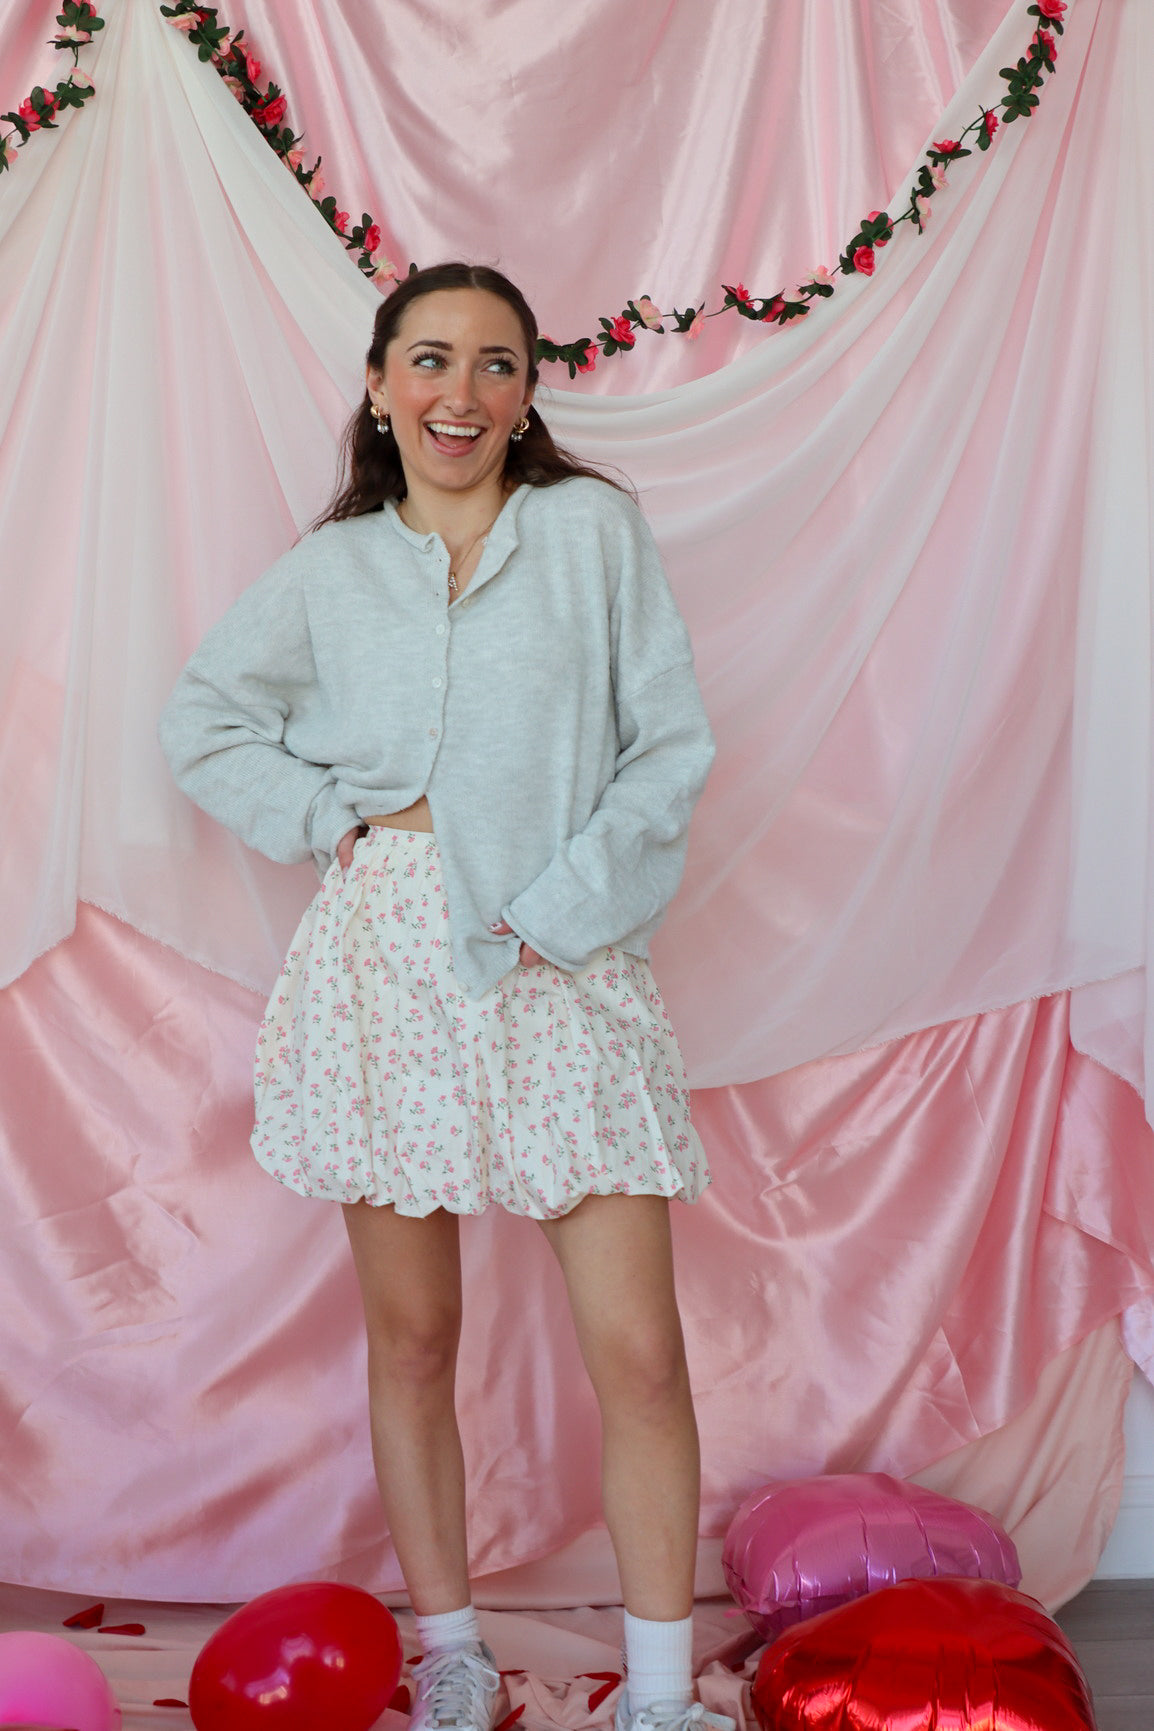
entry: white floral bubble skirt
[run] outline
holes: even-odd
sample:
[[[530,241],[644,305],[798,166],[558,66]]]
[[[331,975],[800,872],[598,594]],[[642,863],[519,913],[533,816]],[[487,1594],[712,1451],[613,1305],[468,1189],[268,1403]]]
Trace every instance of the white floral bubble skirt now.
[[[654,1194],[694,1201],[710,1181],[705,1155],[691,1121],[683,1060],[648,963],[609,947],[572,975],[551,965],[514,968],[482,999],[467,998],[454,980],[438,847],[433,835],[379,826],[358,842],[347,876],[335,861],[294,937],[260,1030],[256,1063],[255,1156],[276,1179],[305,1196],[393,1205],[403,1215],[424,1216],[438,1208],[472,1215],[494,1202],[517,1214],[540,1219],[562,1216],[588,1194]]]

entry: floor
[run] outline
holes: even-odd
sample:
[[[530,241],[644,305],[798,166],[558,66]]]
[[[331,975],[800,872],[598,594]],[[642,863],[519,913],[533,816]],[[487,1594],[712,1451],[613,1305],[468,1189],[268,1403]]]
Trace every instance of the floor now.
[[[189,1675],[196,1656],[232,1607],[112,1601],[95,1605],[83,1596],[0,1584],[0,1632],[39,1630],[60,1635],[91,1653],[104,1670],[123,1709],[125,1731],[193,1731],[187,1707]],[[610,1731],[615,1694],[605,1698],[604,1683],[619,1674],[620,1610],[591,1607],[581,1610],[481,1610],[482,1627],[504,1671],[511,1706],[534,1731]],[[1058,1613],[1058,1620],[1072,1641],[1093,1693],[1099,1731],[1154,1731],[1154,1580],[1094,1582]],[[712,1711],[741,1714],[748,1731],[757,1730],[745,1717],[741,1681],[725,1661],[744,1625],[727,1599],[701,1600],[695,1608],[695,1660],[702,1669],[701,1697]],[[408,1717],[398,1711],[386,1711],[373,1731],[409,1731]],[[411,1613],[397,1612],[407,1652],[417,1651]],[[65,1629],[66,1620],[90,1611],[82,1626]],[[544,1680],[576,1678],[563,1684]]]
[[[1154,1581],[1095,1581],[1057,1614],[1057,1620],[1073,1643],[1092,1690],[1099,1731],[1154,1731]]]

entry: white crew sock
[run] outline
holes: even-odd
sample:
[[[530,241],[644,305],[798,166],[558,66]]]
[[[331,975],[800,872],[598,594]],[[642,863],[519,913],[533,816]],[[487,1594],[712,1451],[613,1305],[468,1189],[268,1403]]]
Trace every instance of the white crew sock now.
[[[692,1669],[692,1615],[681,1620],[659,1621],[636,1618],[626,1611],[624,1618],[628,1704],[630,1712],[638,1712],[658,1702],[687,1707],[693,1700]]]
[[[415,1616],[422,1654],[441,1653],[458,1649],[480,1642],[481,1637],[476,1611],[471,1603],[462,1608],[448,1613]]]

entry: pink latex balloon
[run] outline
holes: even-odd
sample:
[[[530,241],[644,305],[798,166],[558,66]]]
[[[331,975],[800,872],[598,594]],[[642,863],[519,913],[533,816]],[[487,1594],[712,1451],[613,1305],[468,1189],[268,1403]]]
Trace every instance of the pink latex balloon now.
[[[45,1632],[0,1632],[0,1726],[38,1723],[68,1728],[72,1731],[121,1731],[121,1711],[99,1665],[90,1655],[63,1638]]]
[[[723,1569],[735,1600],[764,1639],[773,1639],[792,1624],[902,1580],[950,1576],[990,1580],[1016,1588],[1022,1577],[1015,1548],[998,1522],[985,1512],[883,1473],[860,1473],[767,1483],[745,1500],[730,1523],[723,1551]]]
[[[401,1646],[395,1618],[374,1596],[358,1588],[330,1582],[287,1585],[259,1595],[231,1616],[206,1643],[194,1665],[189,1684],[189,1713],[199,1731],[369,1731],[394,1695],[401,1667]]]

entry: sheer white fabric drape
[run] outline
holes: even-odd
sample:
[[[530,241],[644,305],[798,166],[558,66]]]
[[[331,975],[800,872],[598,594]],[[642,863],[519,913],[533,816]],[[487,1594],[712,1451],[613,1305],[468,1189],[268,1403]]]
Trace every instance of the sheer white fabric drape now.
[[[799,327],[763,334],[732,364],[706,377],[635,398],[548,392],[545,410],[562,438],[637,480],[691,626],[721,754],[694,831],[686,886],[660,938],[656,961],[698,1085],[739,1080],[1038,993],[1127,975],[1144,964],[1148,676],[1148,374],[1128,361],[1149,351],[1148,228],[1131,165],[1148,161],[1152,122],[1132,80],[1153,26],[1139,0],[1078,0],[1039,114],[954,171],[924,239],[904,228],[869,279],[857,276]],[[311,879],[257,861],[188,807],[171,787],[154,743],[154,715],[183,656],[208,623],[314,512],[324,495],[376,298],[221,84],[146,0],[109,0],[107,29],[88,59],[99,95],[53,139],[38,139],[0,189],[0,508],[4,781],[10,839],[0,871],[5,979],[68,932],[80,896],[235,978],[265,985]],[[1001,92],[997,69],[1020,52],[1034,21],[1015,3],[932,133],[951,134]],[[1143,1036],[1121,987],[1086,999],[1078,1024],[1087,1047],[1134,1074]]]

